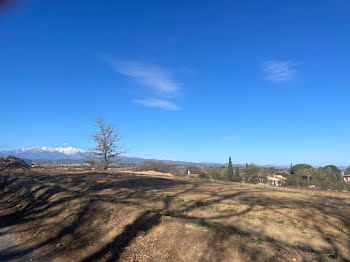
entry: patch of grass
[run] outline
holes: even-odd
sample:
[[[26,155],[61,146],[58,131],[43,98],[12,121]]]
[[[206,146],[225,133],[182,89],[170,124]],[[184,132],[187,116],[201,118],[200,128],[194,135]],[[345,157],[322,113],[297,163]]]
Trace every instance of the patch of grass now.
[[[179,199],[175,202],[182,207],[187,207],[187,203],[182,199]]]
[[[221,211],[224,213],[236,213],[237,211],[237,209],[233,208],[228,208],[230,209],[225,209]]]
[[[185,202],[183,199],[179,199],[176,201],[177,204],[181,204]]]
[[[294,220],[290,218],[288,218],[290,224],[293,228],[297,228],[298,227]]]
[[[307,252],[308,252],[320,255],[321,256],[325,255],[325,254],[319,251],[313,249],[309,247],[298,245],[288,245],[289,248],[302,251]]]
[[[296,228],[301,232],[302,232],[308,229],[308,227],[306,226],[297,226]]]
[[[252,238],[252,240],[251,241],[256,244],[259,245],[263,242],[262,239],[258,238]]]
[[[335,238],[335,235],[334,234],[329,232],[325,232],[323,235],[327,238]]]
[[[251,214],[249,214],[245,215],[246,218],[251,219],[256,219],[256,216],[255,216]]]
[[[259,216],[251,214],[247,214],[243,217],[245,217],[249,219],[257,219],[263,221],[267,221],[269,217],[267,215],[263,215]]]
[[[206,220],[205,218],[201,218],[198,220],[198,224],[201,226],[205,226],[205,227],[213,229],[215,231],[226,231],[225,229],[225,225],[219,222]]]
[[[257,218],[262,221],[267,221],[268,217],[267,215],[262,215],[264,216],[258,216]]]
[[[236,235],[247,238],[251,238],[251,233],[243,231],[241,231],[238,229],[232,226],[227,226],[219,222],[215,221],[210,221],[205,219],[205,218],[201,218],[197,221],[198,225],[206,227],[211,229],[217,232],[234,235]]]
[[[271,236],[265,236],[265,241],[274,245],[276,245],[278,242],[278,240]]]
[[[209,205],[207,206],[201,206],[198,208],[202,211],[206,210],[211,209],[211,206]]]
[[[85,206],[90,200],[91,199],[85,197],[83,198],[82,198],[79,200],[80,204],[80,206]]]

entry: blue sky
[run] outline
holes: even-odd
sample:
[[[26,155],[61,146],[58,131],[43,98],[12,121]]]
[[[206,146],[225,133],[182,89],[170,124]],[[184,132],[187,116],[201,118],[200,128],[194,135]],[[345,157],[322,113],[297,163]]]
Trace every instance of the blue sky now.
[[[125,1],[106,1],[28,0],[0,9],[0,91],[1,101],[0,144],[4,150],[23,147],[44,145],[59,146],[69,145],[87,150],[91,145],[89,139],[94,119],[100,114],[118,127],[129,156],[197,161],[226,162],[230,154],[234,163],[283,164],[298,163],[350,165],[350,99],[350,33],[350,1]]]

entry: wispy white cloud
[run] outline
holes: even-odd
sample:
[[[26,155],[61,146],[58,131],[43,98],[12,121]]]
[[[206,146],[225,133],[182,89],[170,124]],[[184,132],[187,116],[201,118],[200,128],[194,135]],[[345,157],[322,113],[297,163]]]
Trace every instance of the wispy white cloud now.
[[[161,108],[166,110],[177,111],[181,109],[180,107],[179,107],[174,103],[168,100],[155,98],[151,98],[147,99],[136,99],[132,101],[135,103],[137,103],[145,106],[157,108]]]
[[[275,82],[281,82],[289,80],[293,78],[297,72],[297,66],[298,64],[292,61],[286,60],[288,61],[276,60],[269,60],[271,61],[266,61],[262,63],[262,68],[264,75],[265,79],[268,80]]]
[[[128,61],[112,60],[108,59],[108,61],[118,73],[131,77],[135,79],[142,84],[151,88],[157,93],[161,95],[174,96],[179,92],[181,88],[181,84],[175,81],[172,76],[170,72],[166,69],[159,66],[150,64],[146,64],[135,61]]]
[[[181,91],[181,86],[182,86],[179,82],[175,81],[171,73],[166,69],[158,65],[142,63],[137,61],[125,61],[107,58],[103,59],[110,64],[114,68],[116,72],[129,77],[135,80],[142,85],[148,88],[149,95],[152,98],[140,99],[134,99],[133,102],[149,107],[160,108],[167,110],[177,111],[181,109],[175,103],[170,100],[175,98]]]

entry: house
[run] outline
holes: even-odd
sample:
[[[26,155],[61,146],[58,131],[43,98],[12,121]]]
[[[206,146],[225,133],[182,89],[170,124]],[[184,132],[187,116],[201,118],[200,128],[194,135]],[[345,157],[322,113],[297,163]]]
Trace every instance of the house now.
[[[256,175],[256,179],[257,183],[262,184],[266,184],[267,182],[267,180],[268,174],[262,172],[258,172]]]
[[[267,177],[267,180],[268,184],[275,186],[282,186],[285,182],[286,178],[280,175],[271,175]]]
[[[345,182],[350,183],[350,174],[346,174],[348,175],[343,175],[343,178]]]

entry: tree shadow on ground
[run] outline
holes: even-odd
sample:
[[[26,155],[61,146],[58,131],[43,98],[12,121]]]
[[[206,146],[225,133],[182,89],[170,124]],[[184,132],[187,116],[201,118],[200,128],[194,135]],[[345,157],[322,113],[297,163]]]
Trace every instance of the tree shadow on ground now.
[[[99,251],[88,257],[82,260],[82,262],[90,262],[98,260],[102,258],[106,261],[114,261],[118,260],[125,247],[127,247],[132,240],[141,232],[145,233],[153,227],[159,224],[161,220],[161,215],[158,213],[151,213],[150,211],[146,211],[139,216],[133,223],[126,226],[121,234],[114,238],[114,240],[107,244],[102,247]],[[107,255],[106,259],[104,257]]]
[[[30,173],[14,176],[0,176],[0,221],[7,226],[16,226],[56,217],[69,208],[69,204],[73,201],[79,201],[79,208],[70,221],[66,220],[64,226],[57,224],[52,225],[50,230],[61,229],[52,236],[39,242],[33,238],[27,242],[27,246],[15,247],[4,250],[0,257],[4,261],[10,260],[21,255],[25,255],[44,247],[55,246],[55,250],[47,248],[41,255],[45,260],[68,251],[64,248],[57,245],[66,237],[70,235],[73,248],[78,249],[88,245],[91,237],[83,234],[78,229],[83,225],[89,225],[96,204],[115,203],[126,205],[134,205],[141,208],[142,212],[115,237],[92,254],[85,257],[82,261],[117,261],[125,249],[139,234],[145,234],[158,225],[164,215],[183,220],[208,228],[215,233],[208,244],[210,248],[227,236],[236,236],[261,243],[273,245],[281,249],[286,248],[309,252],[320,255],[319,251],[314,249],[310,246],[301,247],[296,245],[291,245],[268,236],[263,228],[253,232],[247,232],[236,226],[212,222],[218,219],[224,219],[243,216],[254,210],[263,210],[273,212],[287,219],[291,218],[279,208],[284,205],[293,208],[305,207],[301,216],[311,220],[315,210],[326,215],[324,222],[334,227],[338,226],[328,217],[335,218],[341,222],[349,239],[350,226],[349,213],[344,208],[348,207],[348,203],[339,198],[320,197],[316,200],[279,199],[265,196],[263,199],[258,195],[264,192],[265,188],[243,189],[236,187],[232,189],[233,184],[227,185],[223,184],[221,189],[214,191],[206,191],[211,183],[192,180],[137,176],[128,174],[117,174],[93,172],[82,172],[71,174],[58,174],[54,175],[35,173]],[[247,208],[239,212],[224,214],[216,214],[203,218],[197,215],[189,215],[190,212],[222,203],[234,199],[239,199],[240,203],[245,204]],[[327,252],[330,257],[346,261],[346,259],[338,249],[336,241],[324,234],[324,230],[315,219],[314,221],[315,229],[331,247]],[[173,210],[172,205],[175,199],[180,198],[189,193],[207,195],[198,200],[188,201],[187,205]],[[242,244],[239,248],[242,253],[254,259],[261,258],[261,250]],[[154,190],[172,192],[168,195],[152,194]],[[153,202],[159,204],[151,209],[145,204]],[[217,261],[221,261],[220,254],[221,250],[217,250]],[[331,201],[331,205],[323,205],[327,201]],[[350,243],[348,239],[346,245],[350,250]],[[96,240],[102,236],[96,236]]]
[[[88,200],[81,204],[81,209],[72,222],[59,231],[55,236],[45,240],[35,245],[28,243],[27,247],[18,249],[18,246],[11,247],[3,251],[0,257],[2,261],[10,260],[20,256],[23,256],[45,246],[56,244],[59,240],[68,235],[72,235],[78,227],[84,223],[84,219],[88,215],[90,207],[97,202],[128,203],[128,195],[118,194],[118,192],[110,196],[98,195],[104,190],[113,189],[111,190],[128,189],[138,190],[165,189],[188,184],[184,181],[169,180],[161,178],[147,178],[145,177],[103,173],[87,173],[75,174],[70,177],[66,174],[54,176],[48,176],[28,173],[20,177],[0,176],[1,193],[0,201],[1,209],[7,211],[0,215],[1,226],[15,226],[44,219],[52,218],[59,215],[62,210],[50,211],[53,208],[84,197]],[[140,231],[146,231],[154,225],[158,223],[161,216],[159,213],[151,213],[147,211],[141,215],[135,222],[126,227],[122,234],[115,238],[113,244],[115,251],[112,251],[112,258],[116,259],[119,255],[119,253],[133,238]],[[107,246],[88,260],[91,261],[97,257],[103,257],[106,249],[110,252],[111,244]],[[54,199],[54,197],[64,192],[69,196]],[[42,255],[49,259],[52,254],[48,253]],[[107,182],[95,182],[101,178]],[[70,178],[71,183],[67,183],[67,178]]]

